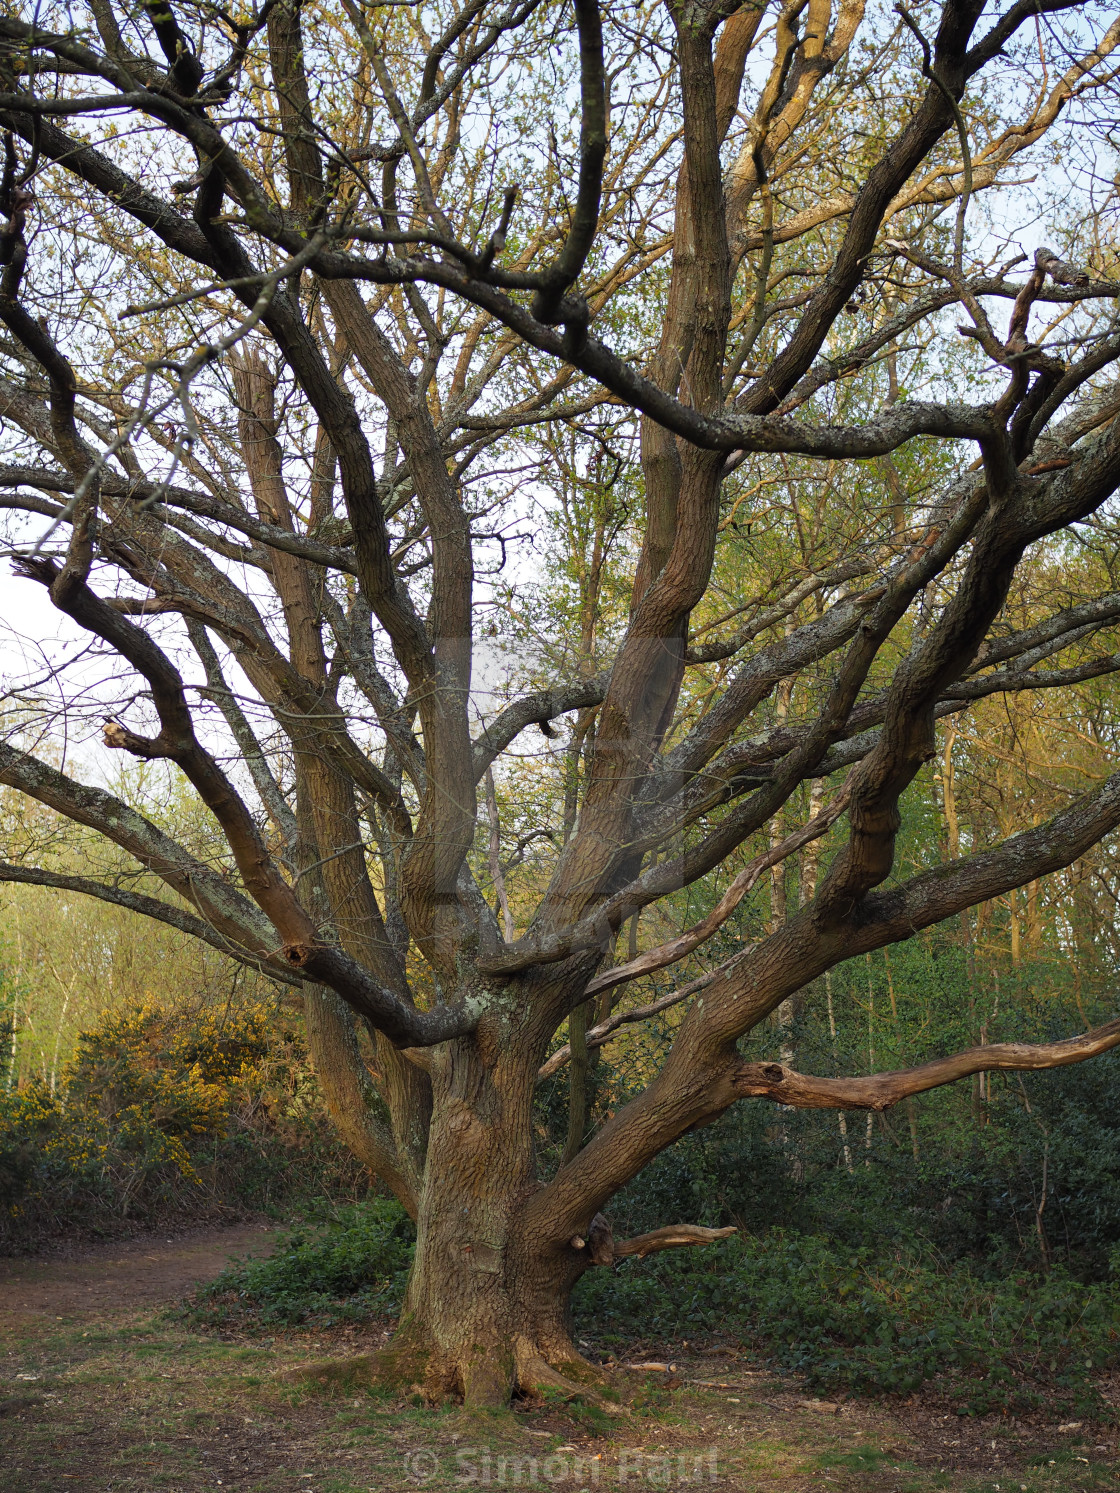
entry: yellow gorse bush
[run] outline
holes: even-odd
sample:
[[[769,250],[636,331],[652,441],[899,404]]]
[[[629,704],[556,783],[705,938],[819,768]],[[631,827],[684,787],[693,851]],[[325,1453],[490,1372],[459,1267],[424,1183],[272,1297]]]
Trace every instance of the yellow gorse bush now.
[[[170,1136],[208,1135],[220,1130],[237,1088],[258,1081],[269,1050],[268,1012],[262,1005],[238,1009],[236,1013],[204,1011],[186,1017],[168,1012],[152,999],[107,1013],[94,1029],[80,1033],[75,1051],[62,1076],[62,1089],[68,1101],[95,1107],[108,1119],[138,1109]]]
[[[31,1202],[56,1205],[70,1194],[94,1193],[113,1200],[114,1211],[127,1212],[141,1195],[166,1193],[181,1182],[201,1184],[191,1149],[223,1139],[232,1115],[248,1097],[258,1107],[274,1042],[274,1014],[262,1003],[229,1010],[169,1011],[151,998],[106,1012],[95,1026],[81,1033],[53,1094],[40,1079],[0,1099],[0,1204],[11,1219],[20,1217]]]

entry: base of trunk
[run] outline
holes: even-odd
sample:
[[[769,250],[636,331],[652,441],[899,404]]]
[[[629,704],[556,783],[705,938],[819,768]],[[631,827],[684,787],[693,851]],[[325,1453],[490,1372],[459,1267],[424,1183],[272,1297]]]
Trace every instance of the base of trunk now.
[[[290,1378],[345,1392],[360,1386],[384,1388],[402,1395],[421,1394],[430,1405],[454,1400],[474,1408],[503,1408],[516,1399],[537,1403],[553,1397],[592,1403],[609,1413],[616,1411],[612,1375],[582,1357],[570,1339],[543,1343],[519,1333],[504,1343],[468,1342],[454,1349],[439,1341],[414,1317],[403,1318],[389,1345],[373,1354],[310,1364],[292,1372]]]
[[[611,1377],[580,1354],[566,1332],[542,1335],[515,1331],[499,1339],[490,1331],[448,1342],[445,1332],[427,1332],[415,1319],[403,1320],[395,1337],[384,1351],[385,1368],[399,1386],[405,1377],[433,1403],[453,1399],[476,1408],[504,1407],[515,1397],[539,1402],[551,1394],[602,1401],[602,1391],[611,1389]]]

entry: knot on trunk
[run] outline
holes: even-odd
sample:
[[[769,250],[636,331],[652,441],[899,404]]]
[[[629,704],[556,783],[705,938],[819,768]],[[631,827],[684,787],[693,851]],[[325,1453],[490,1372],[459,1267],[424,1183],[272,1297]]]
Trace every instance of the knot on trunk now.
[[[586,1238],[578,1235],[572,1238],[570,1242],[573,1248],[579,1250],[588,1249],[591,1264],[598,1266],[608,1266],[613,1263],[616,1253],[614,1244],[612,1227],[608,1219],[601,1213],[596,1213],[591,1221]]]
[[[741,1097],[761,1097],[784,1103],[790,1102],[798,1075],[778,1062],[763,1062],[759,1063],[744,1063],[738,1066],[733,1075],[733,1082],[736,1093]]]
[[[304,967],[318,950],[319,946],[315,944],[303,943],[291,943],[284,946],[283,952],[286,962],[296,967]]]

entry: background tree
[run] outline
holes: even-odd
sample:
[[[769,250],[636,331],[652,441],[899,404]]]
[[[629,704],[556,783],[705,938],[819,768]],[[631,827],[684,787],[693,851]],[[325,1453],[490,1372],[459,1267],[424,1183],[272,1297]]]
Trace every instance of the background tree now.
[[[1120,1042],[1120,1022],[1048,1046],[984,1045],[901,1071],[822,1079],[740,1054],[738,1041],[845,959],[874,952],[1078,863],[1120,823],[1120,775],[1050,812],[996,815],[937,864],[891,880],[904,799],[938,749],[935,722],[995,696],[1074,686],[1118,667],[1099,640],[1120,614],[1108,568],[1072,567],[1060,605],[1024,618],[1015,608],[1017,578],[1048,545],[1055,564],[1120,485],[1109,221],[1084,194],[1056,252],[1007,248],[1012,179],[1067,128],[1087,135],[1111,81],[1120,22],[1087,3],[948,4],[929,16],[825,4],[599,9],[595,1],[425,7],[272,3],[242,18],[205,3],[128,11],[98,0],[81,16],[51,7],[0,23],[0,124],[7,132],[0,315],[15,571],[42,589],[82,644],[11,695],[0,782],[107,839],[167,890],[157,898],[109,878],[9,859],[4,876],[85,893],[164,921],[302,991],[319,1080],[345,1139],[416,1215],[419,1241],[394,1361],[477,1404],[586,1374],[564,1320],[570,1285],[591,1264],[713,1237],[681,1225],[615,1244],[602,1209],[659,1152],[745,1098],[874,1111],[969,1073],[1072,1063]],[[559,1170],[542,1175],[532,1120],[537,1083],[571,1058],[573,1120],[587,1091],[590,1051],[623,1025],[690,1000],[650,1081],[589,1137],[573,1122]],[[103,744],[182,775],[213,820],[198,846],[34,749],[62,713],[76,734],[109,709]],[[654,1003],[628,1005],[633,982],[711,948],[760,876],[798,855],[802,896],[776,877],[768,929]],[[524,594],[517,535],[552,488],[572,586],[569,627]],[[536,726],[554,746],[554,807],[508,833],[520,745]],[[831,829],[835,852],[818,865],[808,848]]]

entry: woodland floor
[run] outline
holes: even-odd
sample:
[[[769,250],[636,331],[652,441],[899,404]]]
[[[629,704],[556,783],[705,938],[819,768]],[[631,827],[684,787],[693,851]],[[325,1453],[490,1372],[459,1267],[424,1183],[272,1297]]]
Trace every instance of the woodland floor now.
[[[1098,1425],[960,1419],[932,1401],[816,1403],[793,1380],[776,1378],[730,1347],[635,1346],[632,1359],[672,1361],[676,1372],[626,1372],[621,1413],[608,1417],[590,1407],[556,1405],[490,1416],[433,1410],[336,1386],[330,1394],[288,1376],[302,1364],[364,1353],[382,1342],[384,1330],[344,1328],[267,1338],[191,1331],[167,1312],[196,1282],[216,1274],[230,1255],[267,1252],[272,1236],[262,1227],[244,1226],[130,1240],[50,1259],[0,1260],[0,1488],[6,1493],[139,1493],[220,1488],[239,1493],[339,1493],[468,1487],[552,1487],[566,1493],[667,1488],[855,1493],[990,1493],[1056,1493],[1120,1487],[1118,1432]]]

